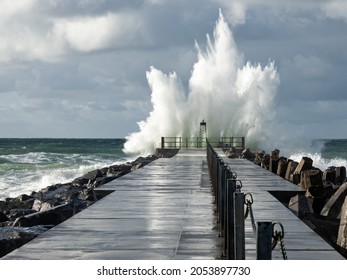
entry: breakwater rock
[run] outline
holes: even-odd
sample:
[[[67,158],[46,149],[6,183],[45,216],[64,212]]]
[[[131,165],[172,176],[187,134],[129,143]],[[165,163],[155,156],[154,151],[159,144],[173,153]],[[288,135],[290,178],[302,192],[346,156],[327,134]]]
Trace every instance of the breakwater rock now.
[[[0,258],[36,237],[47,230],[64,221],[91,205],[97,200],[102,198],[97,196],[94,190],[100,186],[120,177],[130,172],[132,172],[144,166],[159,157],[152,155],[145,157],[140,157],[133,161],[118,165],[114,165],[91,171],[79,177],[68,183],[51,185],[37,192],[32,192],[30,195],[24,194],[14,198],[7,198],[0,202]]]
[[[248,148],[238,152],[231,149],[225,149],[225,155],[230,158],[244,158],[249,160],[263,168],[297,185],[301,186],[302,191],[295,194],[282,192],[276,198],[280,201],[330,244],[347,259],[347,210],[347,186],[346,167],[342,166],[330,166],[325,171],[315,167],[312,159],[308,157],[304,157],[298,162],[288,158],[280,156],[280,151],[275,149],[269,153],[264,151],[252,152]]]

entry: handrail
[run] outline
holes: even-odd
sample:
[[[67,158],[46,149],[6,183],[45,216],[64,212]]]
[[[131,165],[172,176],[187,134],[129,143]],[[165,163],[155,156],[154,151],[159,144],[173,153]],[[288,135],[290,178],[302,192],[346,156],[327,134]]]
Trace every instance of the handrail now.
[[[209,145],[214,148],[230,148],[232,147],[240,149],[245,149],[245,137],[230,137],[210,138],[202,139],[199,137],[184,138],[182,137],[161,137],[161,149],[178,148],[205,148],[208,141]]]
[[[274,225],[281,223],[268,221],[255,222],[252,207],[253,201],[252,193],[245,194],[241,191],[242,185],[241,180],[237,179],[237,174],[231,171],[230,166],[221,159],[212,146],[208,139],[206,143],[207,160],[211,181],[212,187],[215,199],[216,210],[219,227],[219,236],[224,238],[224,244],[222,257],[231,260],[245,260],[245,219],[250,216],[253,230],[256,239],[257,249],[257,259],[271,259],[273,250],[279,241],[284,259],[287,259],[283,241],[284,233],[283,227],[281,224],[281,232],[274,232]],[[245,214],[245,205],[247,206]]]

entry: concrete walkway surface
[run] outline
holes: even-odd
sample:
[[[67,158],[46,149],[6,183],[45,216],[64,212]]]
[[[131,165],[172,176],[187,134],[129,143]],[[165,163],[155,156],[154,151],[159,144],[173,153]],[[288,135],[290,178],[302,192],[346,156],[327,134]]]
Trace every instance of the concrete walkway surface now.
[[[160,158],[141,168],[100,187],[103,191],[113,192],[76,215],[46,232],[20,248],[6,255],[3,259],[100,259],[124,260],[141,259],[217,259],[220,253],[220,242],[215,226],[216,219],[214,214],[213,197],[211,191],[206,161],[206,150],[193,149],[195,150],[181,150],[178,155],[173,158]]]

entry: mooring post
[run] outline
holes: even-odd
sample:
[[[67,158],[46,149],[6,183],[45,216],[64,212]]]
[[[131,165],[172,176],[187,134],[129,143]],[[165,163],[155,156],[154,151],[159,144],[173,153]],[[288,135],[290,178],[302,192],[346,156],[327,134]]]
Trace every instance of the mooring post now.
[[[256,254],[257,260],[271,260],[272,258],[272,222],[262,221],[258,222],[257,221],[257,226],[256,247]]]
[[[234,232],[234,224],[235,226],[234,217],[234,195],[236,188],[236,184],[235,180],[231,179],[227,179],[227,212],[226,219],[227,217],[226,228],[226,239],[225,237],[226,243],[226,252],[228,260],[234,260],[235,258],[235,253]]]
[[[164,149],[165,144],[164,137],[161,137],[161,148]]]
[[[238,260],[245,260],[245,228],[244,207],[244,193],[239,192],[235,192],[234,195],[234,209],[235,231],[234,235],[235,253],[235,259]]]

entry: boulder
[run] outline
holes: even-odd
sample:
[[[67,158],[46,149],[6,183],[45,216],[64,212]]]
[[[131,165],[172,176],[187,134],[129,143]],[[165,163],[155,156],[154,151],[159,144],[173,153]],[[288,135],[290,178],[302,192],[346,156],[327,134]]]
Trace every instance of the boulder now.
[[[107,183],[121,176],[122,173],[120,173],[119,176],[110,176],[100,177],[95,180],[93,184],[93,187],[98,187]]]
[[[91,171],[81,177],[83,178],[94,181],[97,178],[102,176],[102,172],[98,169]]]
[[[78,196],[79,192],[80,192],[88,186],[86,185],[81,185],[69,183],[65,184],[60,184],[54,185],[54,188],[51,188],[44,190],[41,191],[36,194],[36,198],[42,201],[43,202],[48,202],[54,206],[58,206],[57,205],[67,201],[72,197],[74,197]]]
[[[88,183],[95,181],[96,178],[101,177],[103,176],[103,172],[98,169],[91,171],[86,174],[75,179],[71,182],[74,185],[81,185],[90,184]]]
[[[6,216],[8,215],[6,215],[2,212],[0,212],[0,223],[6,222],[10,219]]]
[[[60,205],[52,208],[48,210],[31,214],[17,218],[14,223],[13,226],[27,227],[37,226],[35,225],[56,225],[64,221],[73,215],[74,211],[73,207],[70,203],[68,204]]]
[[[146,156],[148,157],[139,157],[134,161],[131,163],[129,163],[133,166],[137,165],[141,163],[142,165],[143,166],[144,166],[151,162],[156,158],[158,157]]]
[[[12,209],[20,209],[31,208],[34,200],[34,197],[24,196],[22,195],[15,198],[6,198],[6,200],[4,201],[0,201],[0,211],[9,211]],[[28,197],[28,199],[23,199],[23,197]]]
[[[103,177],[106,176],[106,175],[108,171],[109,167],[104,167],[100,169],[99,169],[101,173],[101,174]]]
[[[0,258],[17,248],[23,245],[33,239],[47,230],[49,228],[42,226],[37,226],[33,227],[12,227],[0,228]]]
[[[109,167],[106,176],[109,177],[116,176],[118,177],[125,174],[130,172],[132,167],[131,165],[127,165],[124,164],[120,165],[114,165]]]
[[[11,209],[8,215],[9,219],[13,221],[14,220],[19,217],[22,216],[28,215],[36,212],[35,210],[31,209]]]
[[[341,210],[342,206],[347,195],[347,183],[342,184],[326,203],[323,208],[320,214],[329,218],[340,218]]]

